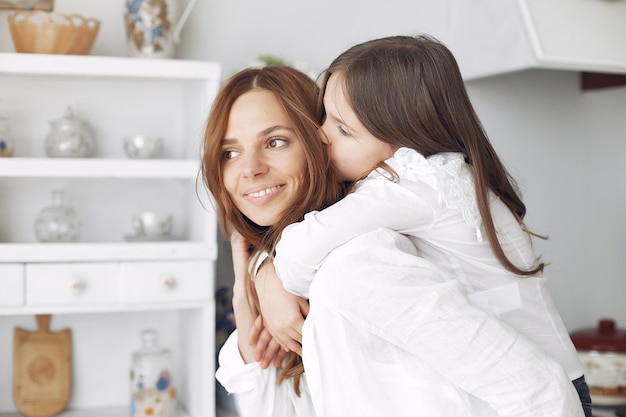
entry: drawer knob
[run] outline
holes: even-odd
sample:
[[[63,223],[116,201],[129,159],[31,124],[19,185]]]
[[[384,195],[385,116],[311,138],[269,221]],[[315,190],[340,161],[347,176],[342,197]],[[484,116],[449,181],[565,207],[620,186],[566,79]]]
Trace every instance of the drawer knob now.
[[[70,286],[71,291],[75,294],[79,294],[85,291],[86,285],[85,281],[80,278],[76,278],[71,281]]]
[[[163,279],[162,284],[163,288],[168,291],[171,291],[175,289],[176,285],[176,280],[173,276],[168,276]]]

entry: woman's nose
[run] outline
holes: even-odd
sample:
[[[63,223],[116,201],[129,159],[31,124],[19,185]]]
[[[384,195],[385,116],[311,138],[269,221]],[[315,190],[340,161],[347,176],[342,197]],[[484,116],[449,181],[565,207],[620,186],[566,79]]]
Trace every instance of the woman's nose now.
[[[259,153],[255,152],[244,155],[244,159],[242,167],[242,176],[245,178],[252,178],[265,173],[268,171],[268,166]]]

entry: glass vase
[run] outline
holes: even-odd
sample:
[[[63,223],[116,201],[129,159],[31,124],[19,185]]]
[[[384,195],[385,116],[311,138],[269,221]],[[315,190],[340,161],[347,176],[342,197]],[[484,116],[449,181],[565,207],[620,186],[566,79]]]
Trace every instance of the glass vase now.
[[[65,204],[65,194],[63,190],[54,190],[52,193],[52,204],[43,208],[37,215],[34,226],[37,239],[41,242],[71,242],[78,241],[80,237],[80,232],[82,224],[72,207]]]

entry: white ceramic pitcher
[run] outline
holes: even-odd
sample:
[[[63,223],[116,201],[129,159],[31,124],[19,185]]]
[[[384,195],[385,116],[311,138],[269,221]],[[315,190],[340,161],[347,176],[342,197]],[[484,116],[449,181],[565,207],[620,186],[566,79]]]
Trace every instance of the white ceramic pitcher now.
[[[198,0],[188,0],[181,14],[180,0],[126,0],[124,17],[126,30],[127,48],[129,56],[152,58],[173,58],[176,46],[180,41],[180,32]]]

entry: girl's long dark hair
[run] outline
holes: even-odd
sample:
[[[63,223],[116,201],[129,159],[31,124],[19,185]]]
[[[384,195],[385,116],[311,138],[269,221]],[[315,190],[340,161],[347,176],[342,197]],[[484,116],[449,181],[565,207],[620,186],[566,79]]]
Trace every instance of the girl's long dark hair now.
[[[508,259],[498,239],[490,210],[489,197],[490,190],[502,200],[516,217],[526,231],[523,221],[527,209],[518,194],[516,182],[507,171],[492,146],[475,112],[468,95],[456,60],[447,47],[437,40],[427,35],[413,36],[394,36],[370,41],[354,46],[335,59],[324,74],[321,98],[329,78],[334,73],[339,73],[348,100],[361,123],[378,139],[396,146],[412,148],[425,157],[442,152],[458,152],[464,155],[467,163],[472,166],[479,210],[487,237],[494,254],[504,267],[513,273],[526,276],[533,275],[543,270],[544,264],[539,262],[528,270],[519,268]]]

